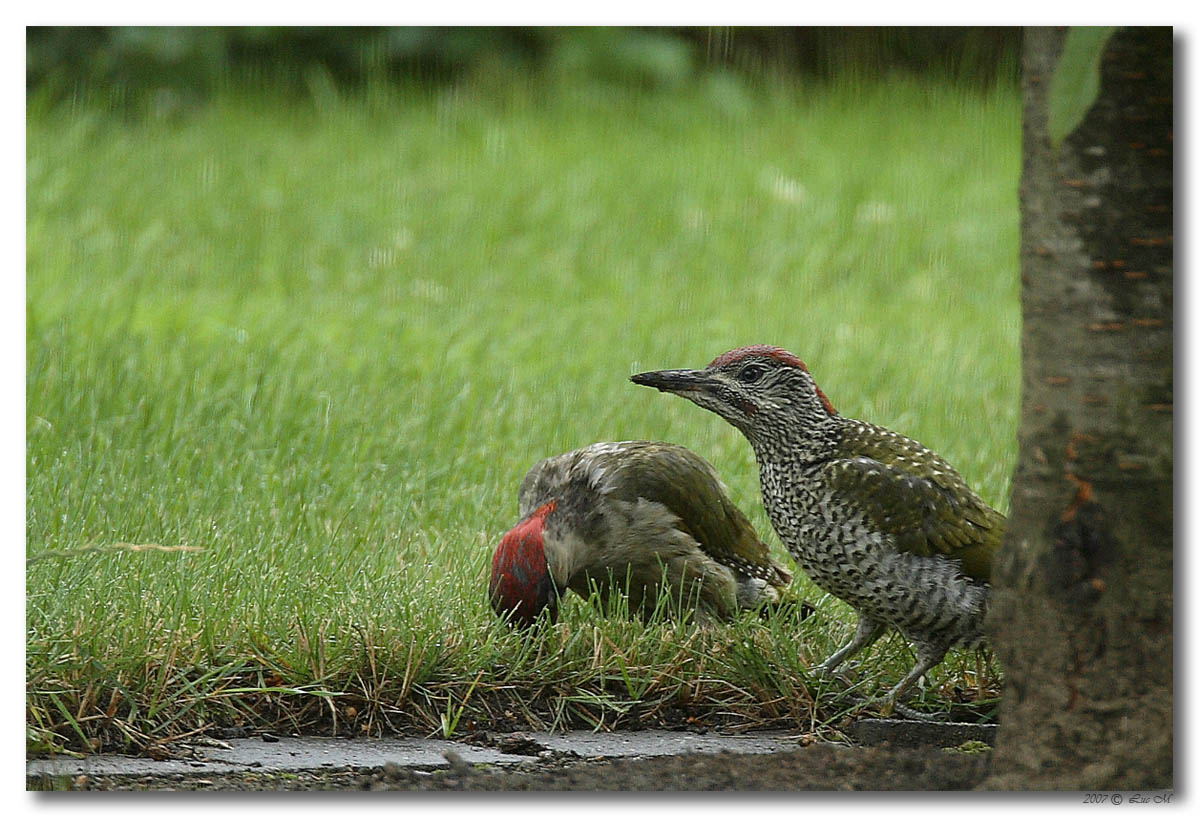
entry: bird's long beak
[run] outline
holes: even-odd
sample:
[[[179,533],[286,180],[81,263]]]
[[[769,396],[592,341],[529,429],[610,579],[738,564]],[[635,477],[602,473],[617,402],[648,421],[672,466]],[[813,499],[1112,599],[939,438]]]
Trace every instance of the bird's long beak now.
[[[700,391],[711,385],[712,380],[705,370],[693,370],[677,369],[645,372],[632,375],[629,379],[636,384],[655,388],[661,391],[678,394],[695,391]]]

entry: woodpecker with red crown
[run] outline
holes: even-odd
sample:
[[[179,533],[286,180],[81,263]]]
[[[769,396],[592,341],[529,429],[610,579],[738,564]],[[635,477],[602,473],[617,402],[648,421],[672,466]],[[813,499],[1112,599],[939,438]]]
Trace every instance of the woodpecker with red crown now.
[[[633,375],[631,381],[684,397],[730,422],[748,438],[758,462],[764,504],[775,530],[802,568],[818,586],[848,603],[859,615],[854,637],[818,667],[826,674],[895,627],[917,648],[915,667],[887,694],[891,706],[903,700],[913,684],[943,659],[950,646],[981,647],[992,561],[1004,538],[1006,519],[980,499],[944,459],[918,442],[881,427],[839,415],[800,359],[779,347],[756,345],[727,351],[702,370],[666,370]]]
[[[773,558],[742,511],[730,499],[716,471],[707,461],[683,447],[659,442],[627,441],[598,443],[540,461],[527,472],[518,491],[520,522],[504,535],[493,556],[489,595],[494,611],[516,626],[530,626],[544,610],[554,622],[560,596],[569,590],[588,598],[593,588],[604,598],[618,588],[628,595],[629,608],[647,619],[657,608],[660,593],[668,592],[672,611],[695,610],[698,622],[731,618],[742,610],[780,601],[779,589],[791,581],[791,574]]]

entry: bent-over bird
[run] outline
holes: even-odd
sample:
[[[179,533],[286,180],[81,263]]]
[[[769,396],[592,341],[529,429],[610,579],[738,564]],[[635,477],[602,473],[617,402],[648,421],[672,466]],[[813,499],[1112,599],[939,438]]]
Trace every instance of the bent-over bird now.
[[[791,573],[774,560],[746,517],[730,499],[715,469],[704,459],[682,447],[661,442],[627,441],[598,443],[537,462],[526,474],[518,491],[520,522],[504,535],[493,556],[489,595],[494,610],[517,626],[531,625],[544,608],[555,619],[559,596],[569,589],[587,598],[593,586],[605,598],[617,587],[627,593],[630,609],[648,618],[655,610],[660,589],[666,589],[676,601],[696,610],[698,620],[729,619],[740,610],[779,601],[779,589],[791,581]]]
[[[884,428],[839,415],[798,357],[779,347],[755,345],[720,354],[706,369],[646,372],[632,376],[632,382],[679,395],[719,415],[743,432],[753,447],[759,467],[763,500],[773,526],[800,566],[818,586],[848,603],[859,615],[853,638],[819,665],[826,674],[895,626],[917,649],[916,665],[887,695],[892,705],[902,700],[913,684],[943,659],[950,646],[981,647],[992,560],[1003,540],[1006,518],[983,502],[944,459],[918,442]]]

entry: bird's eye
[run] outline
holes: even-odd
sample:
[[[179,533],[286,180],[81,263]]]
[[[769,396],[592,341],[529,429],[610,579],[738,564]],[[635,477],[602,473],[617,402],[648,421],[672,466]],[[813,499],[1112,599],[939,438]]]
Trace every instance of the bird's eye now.
[[[760,380],[765,372],[765,367],[755,364],[750,364],[745,366],[738,372],[737,377],[738,381],[744,384],[752,384]]]

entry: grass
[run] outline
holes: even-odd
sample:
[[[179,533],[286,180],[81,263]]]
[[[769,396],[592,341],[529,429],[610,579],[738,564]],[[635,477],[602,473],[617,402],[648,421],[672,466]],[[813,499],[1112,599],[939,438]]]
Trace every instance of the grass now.
[[[647,368],[702,365],[726,348],[759,341],[783,345],[801,355],[840,411],[903,431],[945,454],[988,501],[1006,511],[1018,411],[1018,95],[1011,87],[982,92],[896,79],[807,90],[706,81],[668,94],[516,82],[500,91],[486,83],[290,103],[233,91],[201,110],[132,120],[91,102],[56,108],[31,103],[27,127],[27,713],[29,748],[144,747],[217,724],[451,734],[478,725],[636,725],[672,717],[821,729],[837,712],[808,669],[850,634],[849,610],[799,578],[797,593],[818,603],[818,616],[753,618],[707,630],[661,621],[645,625],[574,601],[557,627],[526,640],[496,622],[484,597],[492,544],[515,522],[517,484],[534,460],[597,440],[643,438],[677,441],[707,457],[781,557],[761,504],[751,450],[732,428],[688,403],[629,385],[626,375]],[[864,690],[886,690],[912,661],[901,640],[879,644],[861,664]],[[933,674],[935,685],[959,681],[974,658],[956,655]]]

